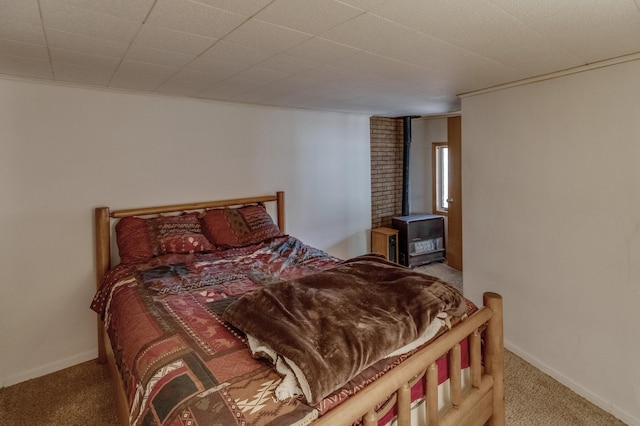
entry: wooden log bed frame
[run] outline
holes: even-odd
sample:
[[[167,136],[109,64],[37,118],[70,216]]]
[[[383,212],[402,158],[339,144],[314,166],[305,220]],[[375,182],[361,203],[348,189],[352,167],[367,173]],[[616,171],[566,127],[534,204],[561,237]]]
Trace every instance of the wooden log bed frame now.
[[[376,425],[385,411],[397,404],[397,424],[403,426],[411,424],[411,386],[426,375],[427,387],[425,408],[428,425],[504,425],[504,362],[502,298],[499,294],[488,292],[483,295],[483,306],[475,313],[446,332],[398,366],[387,373],[341,404],[314,421],[313,425],[350,425],[361,419],[365,426]],[[143,216],[186,211],[202,211],[207,209],[276,202],[277,225],[285,232],[284,192],[278,192],[274,195],[214,201],[110,211],[108,207],[95,208],[96,275],[98,289],[105,274],[111,267],[111,220],[133,216]],[[115,389],[119,421],[123,425],[129,425],[129,406],[108,336],[101,318],[98,314],[98,363],[104,364],[108,363]],[[438,410],[438,368],[436,361],[444,355],[448,355],[450,384],[449,406]],[[471,385],[466,389],[462,388],[461,353],[460,341],[469,338]],[[392,398],[377,412],[375,407],[391,394]]]

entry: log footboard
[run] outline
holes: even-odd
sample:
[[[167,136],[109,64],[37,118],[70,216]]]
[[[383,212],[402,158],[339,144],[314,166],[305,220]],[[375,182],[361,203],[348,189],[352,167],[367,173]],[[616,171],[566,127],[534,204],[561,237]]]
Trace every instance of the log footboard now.
[[[495,293],[485,293],[483,299],[484,307],[467,319],[456,326],[369,386],[350,398],[338,407],[319,418],[313,425],[349,425],[360,419],[365,426],[377,425],[382,413],[376,412],[375,407],[390,395],[395,394],[398,413],[398,426],[411,425],[411,416],[410,389],[412,384],[426,375],[426,417],[429,426],[436,425],[458,426],[463,425],[482,425],[488,422],[493,425],[504,425],[504,362],[502,308],[502,297]],[[447,353],[449,357],[450,373],[450,406],[440,413],[438,409],[438,368],[436,361]],[[463,392],[461,382],[460,341],[468,337],[470,345],[470,363],[471,387]],[[481,333],[485,343],[484,360],[482,360]]]

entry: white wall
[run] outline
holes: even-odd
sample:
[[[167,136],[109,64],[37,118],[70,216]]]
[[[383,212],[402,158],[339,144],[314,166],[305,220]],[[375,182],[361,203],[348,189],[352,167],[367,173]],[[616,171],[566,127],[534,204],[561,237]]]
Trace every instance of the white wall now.
[[[640,122],[640,62],[635,61],[521,86],[463,98],[462,103],[463,210],[465,294],[480,303],[482,291],[497,291],[503,295],[505,310],[505,339],[508,347],[579,393],[630,424],[640,425]]]
[[[412,136],[411,151],[410,174],[410,200],[411,204],[410,209],[412,214],[427,213],[432,213],[432,143],[437,142],[448,142],[447,125],[447,117],[440,117],[438,118],[426,118],[412,119]]]
[[[119,208],[187,202],[286,192],[287,231],[306,242],[343,258],[365,253],[371,220],[370,191],[369,117],[356,115],[254,107],[106,91],[17,80],[0,80],[0,320],[0,386],[6,386],[96,357],[95,314],[88,308],[94,292],[93,208],[102,205]]]

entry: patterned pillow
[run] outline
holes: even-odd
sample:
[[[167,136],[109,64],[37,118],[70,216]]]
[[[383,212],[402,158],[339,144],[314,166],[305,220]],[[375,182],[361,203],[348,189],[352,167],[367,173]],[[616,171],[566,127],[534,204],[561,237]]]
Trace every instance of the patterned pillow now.
[[[274,223],[270,216],[262,205],[251,205],[237,208],[214,209],[209,211],[201,218],[204,233],[211,242],[217,246],[240,247],[259,243],[268,239],[284,235]]]
[[[176,216],[162,216],[146,219],[135,217],[122,218],[115,226],[120,257],[122,263],[134,263],[144,261],[155,256],[171,253],[189,253],[209,251],[216,249],[203,234],[198,213],[187,213]]]

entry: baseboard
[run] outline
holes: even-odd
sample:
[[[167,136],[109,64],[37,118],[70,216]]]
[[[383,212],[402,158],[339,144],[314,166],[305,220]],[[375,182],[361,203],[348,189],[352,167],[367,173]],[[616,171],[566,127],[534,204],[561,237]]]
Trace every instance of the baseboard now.
[[[59,371],[66,368],[97,358],[98,354],[97,349],[79,354],[48,364],[39,367],[28,371],[6,377],[1,380],[0,387],[5,387],[20,383],[25,381]]]
[[[590,391],[541,361],[526,352],[517,346],[505,340],[504,345],[506,349],[512,352],[532,365],[559,382],[598,407],[616,417],[630,426],[640,426],[640,420],[629,413],[618,408],[609,401],[605,401],[599,396]]]

